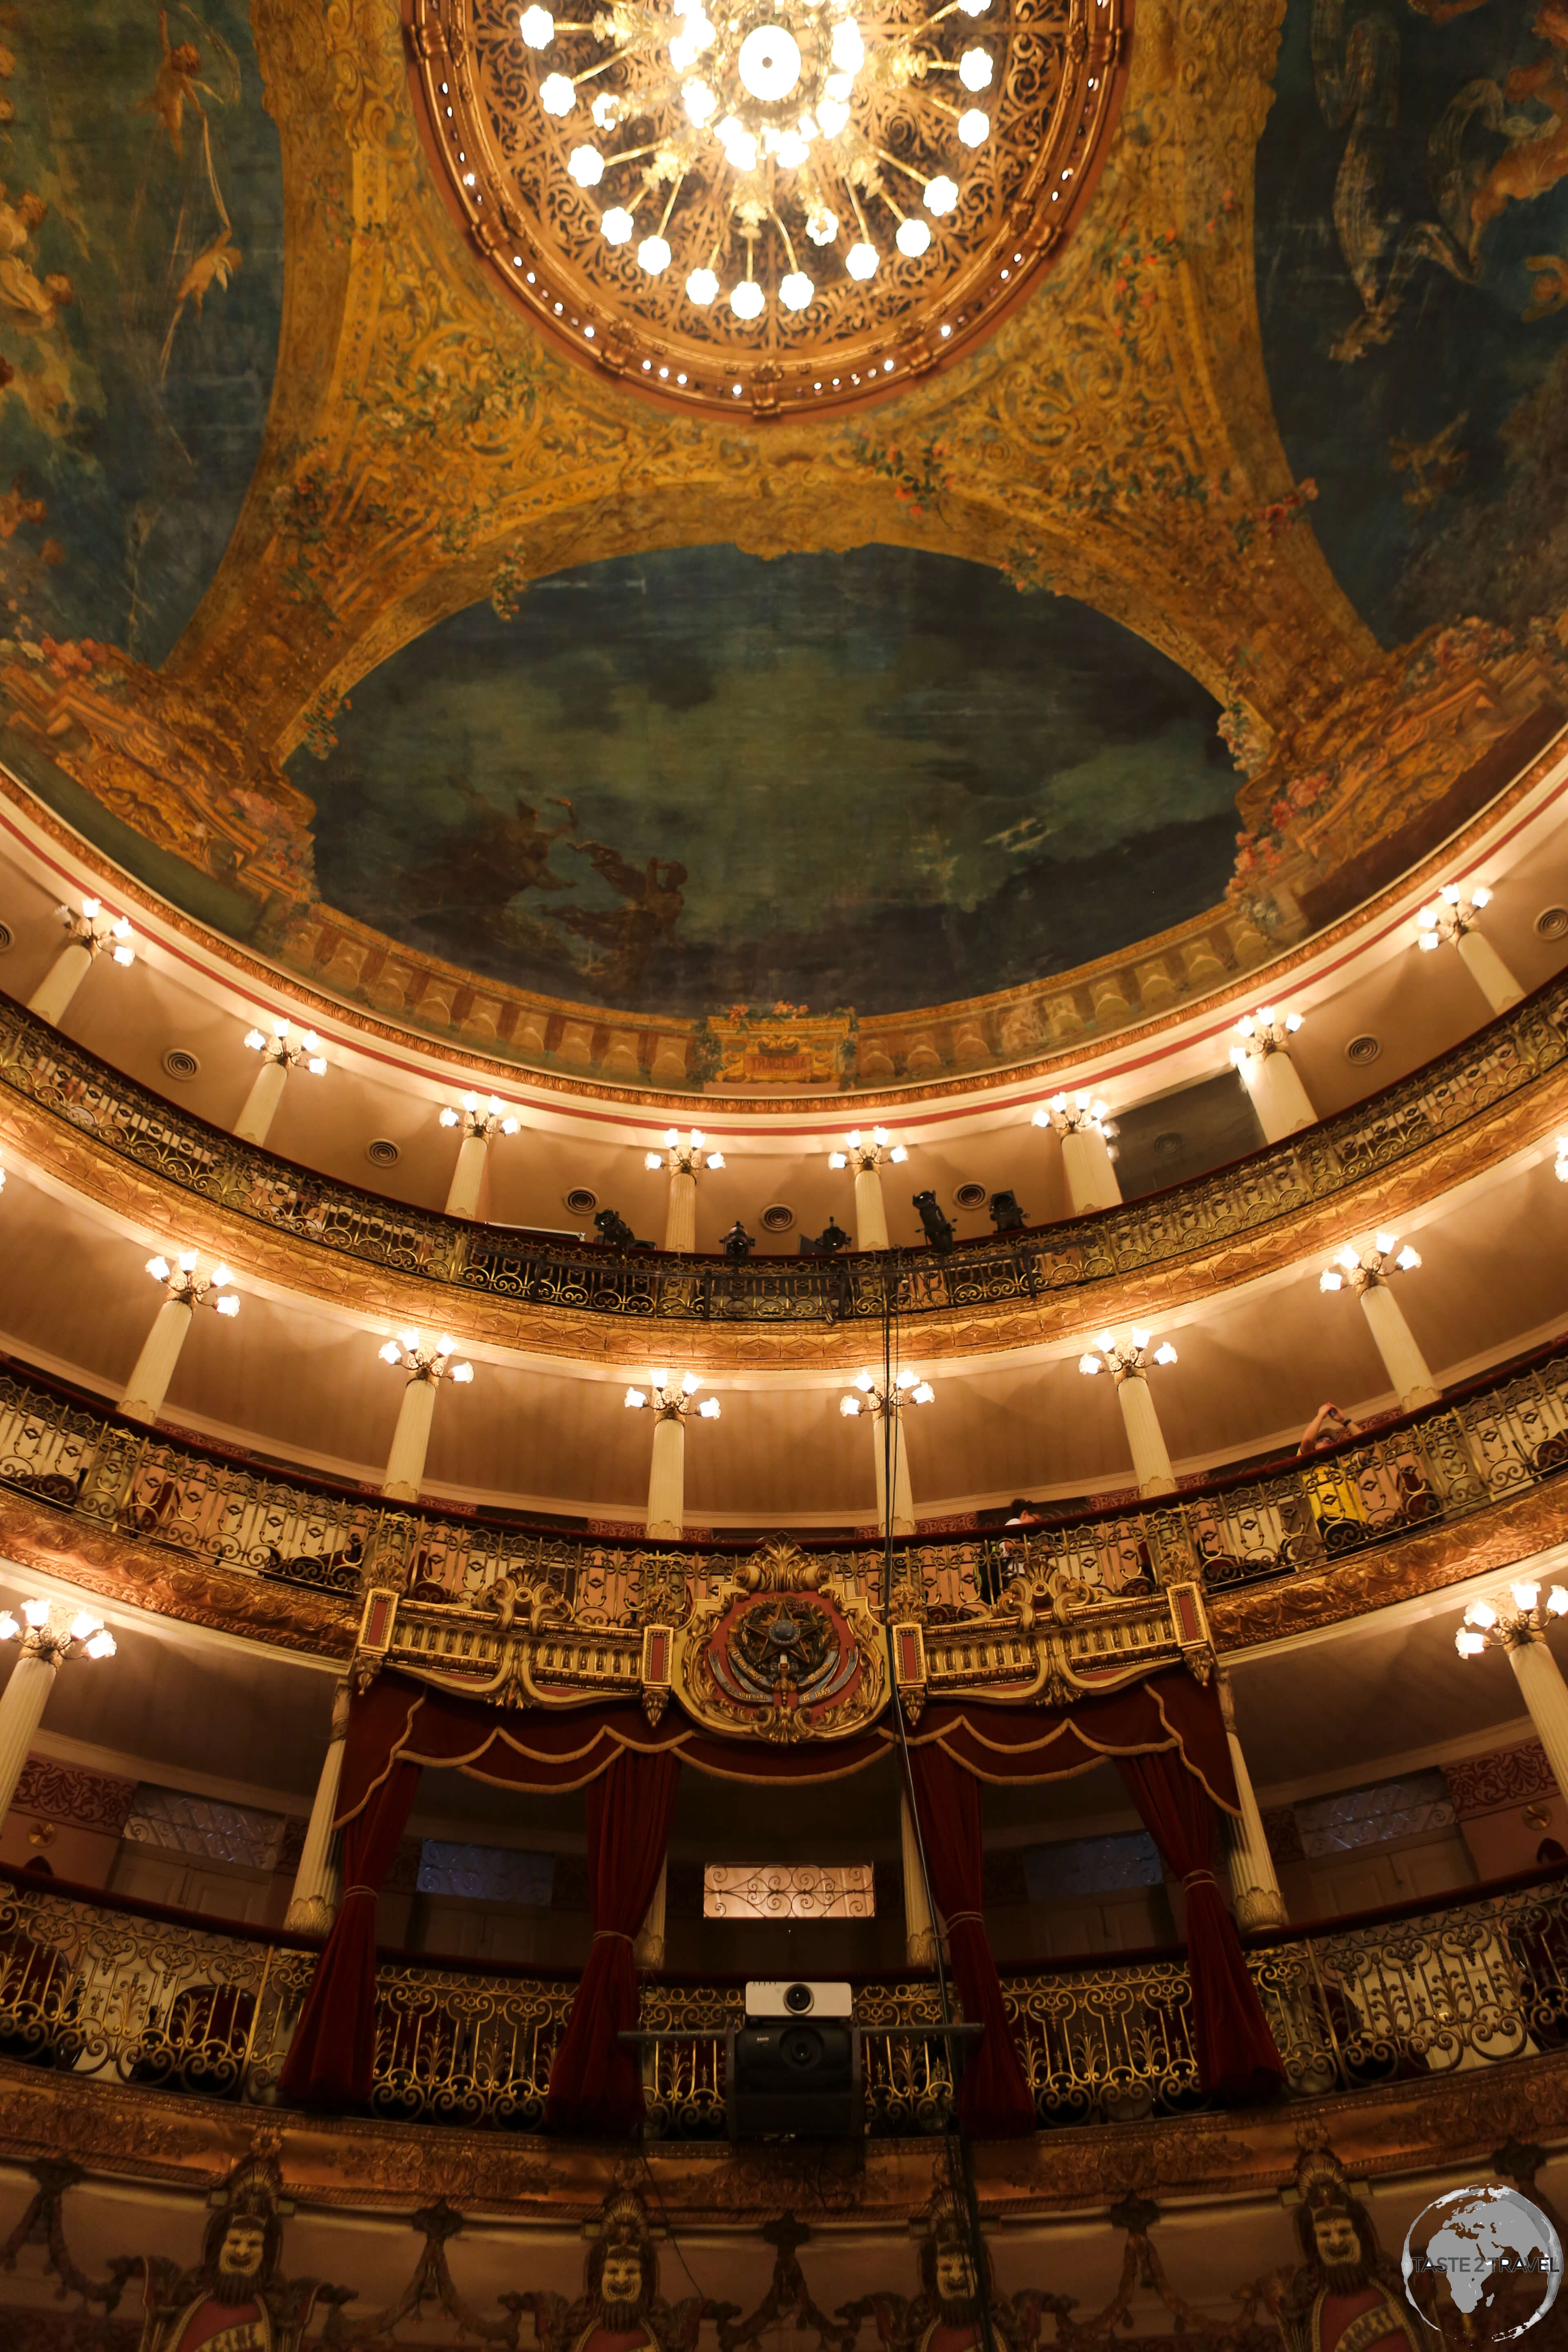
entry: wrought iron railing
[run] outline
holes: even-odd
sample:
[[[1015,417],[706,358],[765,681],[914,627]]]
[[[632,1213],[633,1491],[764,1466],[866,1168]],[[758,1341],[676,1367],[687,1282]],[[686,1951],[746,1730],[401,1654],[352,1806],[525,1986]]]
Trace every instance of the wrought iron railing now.
[[[668,1620],[720,1589],[752,1540],[673,1547],[531,1528],[500,1516],[390,1507],[375,1495],[281,1471],[133,1423],[15,1366],[0,1370],[0,1493],[8,1488],[89,1523],[235,1573],[352,1598],[374,1583],[430,1601],[475,1601],[501,1578],[558,1595],[582,1623]],[[1006,1613],[1005,1587],[1021,1574],[1034,1589],[1079,1584],[1101,1596],[1199,1580],[1212,1591],[1318,1570],[1534,1489],[1568,1468],[1568,1353],[1563,1347],[1326,1453],[1223,1477],[1163,1500],[1077,1515],[1012,1538],[984,1531],[899,1542],[896,1608],[936,1625],[990,1608]],[[801,1537],[801,1549],[831,1556],[835,1571],[877,1612],[883,1573],[879,1545]]]
[[[0,1885],[0,2055],[80,2077],[266,2105],[277,2103],[279,2074],[315,1962],[316,1946],[107,1897],[49,1890],[9,1873]],[[1328,1922],[1253,1941],[1246,1956],[1285,2066],[1287,2094],[1298,2099],[1435,2077],[1568,2045],[1568,1876],[1559,1871],[1391,1914]],[[492,1973],[384,1954],[378,1970],[373,2111],[403,2122],[539,2129],[552,2062],[574,1997],[571,1978],[515,1969]],[[1184,1954],[1176,1951],[1004,1972],[1005,2005],[1041,2127],[1175,2115],[1202,2109]],[[740,1986],[645,1979],[642,2026],[670,2038],[649,2043],[644,2063],[650,2134],[680,2140],[723,2134],[726,2033],[742,2017]],[[951,2084],[938,2042],[901,2030],[937,2021],[930,1978],[858,1984],[854,2017],[862,2030],[868,2130],[905,2136],[940,2128],[950,2113]]]
[[[889,1292],[901,1315],[926,1316],[1080,1289],[1098,1281],[1141,1273],[1263,1230],[1457,1134],[1568,1058],[1568,974],[1561,975],[1436,1061],[1363,1103],[1225,1169],[1136,1202],[1052,1226],[959,1244],[949,1254],[904,1250],[827,1258],[772,1256],[742,1263],[579,1244],[409,1209],[276,1158],[194,1118],[138,1086],[9,1000],[0,1000],[0,1082],[174,1186],[307,1244],[416,1279],[525,1305],[647,1320],[711,1324],[816,1323],[879,1318]]]

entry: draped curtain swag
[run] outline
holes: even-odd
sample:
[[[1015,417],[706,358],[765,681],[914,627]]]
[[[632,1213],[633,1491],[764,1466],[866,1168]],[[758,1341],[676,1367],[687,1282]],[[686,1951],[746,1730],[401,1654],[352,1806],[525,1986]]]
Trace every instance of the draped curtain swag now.
[[[945,1925],[952,1970],[966,2021],[984,2025],[984,2038],[965,2048],[957,2103],[960,2120],[975,2137],[996,2138],[1031,2134],[1036,2126],[1034,2102],[1024,2080],[1005,2012],[997,1970],[982,1914],[983,1855],[980,1783],[935,1743],[911,1749],[910,1762],[917,1811],[935,1902]]]
[[[1186,1932],[1195,2054],[1201,2087],[1217,2098],[1250,2104],[1274,2095],[1284,2079],[1284,2069],[1241,1950],[1232,1916],[1219,1890],[1214,1869],[1218,1820],[1202,1787],[1168,1752],[1123,1756],[1117,1760],[1124,1782],[1167,1867],[1181,1879],[1186,1896]]]
[[[754,1784],[834,1780],[860,1769],[889,1749],[896,1734],[887,1723],[857,1738],[779,1748],[706,1735],[672,1706],[654,1727],[635,1705],[566,1710],[498,1708],[388,1671],[353,1701],[334,1824],[342,1832],[345,1895],[315,1974],[279,2087],[286,2099],[314,2106],[364,2105],[374,2075],[375,1903],[410,1813],[421,1766],[446,1766],[523,1792],[587,1789],[594,1944],[552,2071],[546,2114],[552,2128],[599,2136],[629,2133],[643,2114],[639,2067],[615,2037],[637,2021],[633,1943],[663,1860],[681,1759],[708,1774]],[[1017,2062],[981,1910],[980,1782],[1032,1783],[1079,1773],[1113,1756],[1169,1866],[1186,1883],[1195,2036],[1203,2083],[1221,2096],[1254,2095],[1279,2081],[1282,2071],[1211,1869],[1215,1806],[1239,1811],[1229,1752],[1215,1694],[1178,1666],[1054,1710],[963,1703],[928,1706],[910,1741],[917,1806],[966,2016],[988,2028],[966,2070],[960,2104],[970,2128],[989,2137],[1033,2128],[1032,2104]]]
[[[680,1769],[674,1752],[642,1754],[625,1748],[587,1790],[587,1841],[593,1939],[563,2040],[555,2054],[547,2097],[546,2122],[549,2129],[583,2137],[630,2137],[643,2120],[645,2105],[638,2054],[617,2040],[620,2032],[637,2027],[639,2005],[633,1943],[663,1866]]]

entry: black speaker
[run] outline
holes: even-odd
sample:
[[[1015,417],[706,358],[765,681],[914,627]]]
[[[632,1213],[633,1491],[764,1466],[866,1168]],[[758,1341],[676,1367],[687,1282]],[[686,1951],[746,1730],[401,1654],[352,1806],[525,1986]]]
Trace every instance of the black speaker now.
[[[858,2136],[862,2128],[858,2042],[848,2019],[805,2015],[785,1996],[785,2014],[749,2020],[729,2038],[728,2117],[731,2139],[793,2135],[822,2139]],[[805,1994],[804,1985],[788,1990]]]

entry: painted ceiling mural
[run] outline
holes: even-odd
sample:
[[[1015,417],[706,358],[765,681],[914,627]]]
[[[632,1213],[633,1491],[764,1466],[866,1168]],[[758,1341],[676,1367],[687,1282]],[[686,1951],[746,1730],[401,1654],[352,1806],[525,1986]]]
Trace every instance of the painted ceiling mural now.
[[[392,935],[501,980],[619,1007],[658,1005],[698,1016],[741,1000],[884,1012],[974,995],[1083,961],[1215,904],[1231,868],[1236,782],[1210,696],[1173,662],[1099,614],[1068,600],[1022,600],[996,571],[895,547],[763,560],[712,546],[579,566],[534,583],[508,621],[479,604],[411,643],[357,686],[323,764],[299,753],[291,772],[315,800],[316,873],[324,899]]]
[[[1390,646],[1468,614],[1523,633],[1568,606],[1568,526],[1561,493],[1568,446],[1568,5],[1495,0],[1289,0],[1270,114],[1257,164],[1258,304],[1276,415],[1294,470],[1317,486],[1311,519],[1331,562],[1362,614]]]
[[[163,662],[194,613],[226,549],[259,454],[276,361],[282,305],[282,178],[277,130],[262,107],[259,72],[243,0],[73,0],[68,7],[12,3],[0,16],[0,544],[10,645],[102,640],[154,667]]]
[[[397,0],[90,0],[46,11],[0,4],[0,751],[35,793],[166,897],[341,993],[550,1060],[567,1011],[688,1024],[746,1002],[880,1019],[995,991],[1040,991],[964,1051],[1016,1055],[1056,1033],[1050,975],[1211,913],[1266,953],[1387,880],[1523,769],[1568,709],[1568,528],[1559,520],[1568,291],[1568,5],[1555,0],[1143,0],[1119,128],[1080,226],[996,334],[885,404],[822,422],[680,415],[553,352],[479,269],[421,147]],[[697,1071],[647,1031],[636,1066]],[[1173,950],[1166,986],[1202,985]]]

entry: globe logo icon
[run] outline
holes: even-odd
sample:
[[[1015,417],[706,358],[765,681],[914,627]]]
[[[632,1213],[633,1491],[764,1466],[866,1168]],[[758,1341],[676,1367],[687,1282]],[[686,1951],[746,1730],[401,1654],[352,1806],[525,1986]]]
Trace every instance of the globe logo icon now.
[[[1457,2313],[1465,2326],[1466,2340],[1491,2347],[1522,2338],[1555,2305],[1563,2277],[1563,2250],[1556,2229],[1536,2204],[1513,2187],[1492,2185],[1456,2189],[1436,2199],[1415,2218],[1405,2241],[1401,2264],[1409,2303],[1440,2340],[1445,2316]]]

